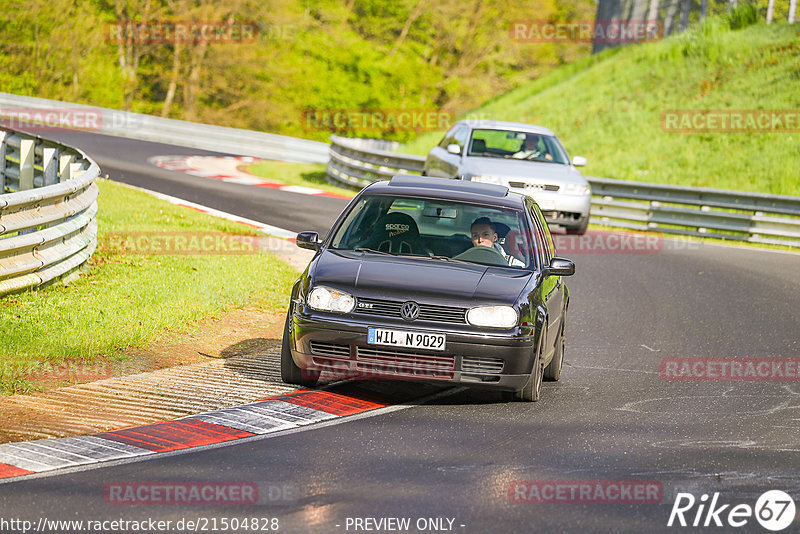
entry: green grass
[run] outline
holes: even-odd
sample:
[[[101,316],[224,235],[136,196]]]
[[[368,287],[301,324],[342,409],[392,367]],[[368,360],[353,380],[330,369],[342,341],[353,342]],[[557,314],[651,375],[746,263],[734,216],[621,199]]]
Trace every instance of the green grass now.
[[[563,67],[487,103],[467,115],[478,117],[538,124],[554,130],[572,155],[583,155],[589,159],[584,175],[632,180],[791,195],[800,195],[797,160],[800,133],[672,133],[661,130],[661,114],[668,110],[753,110],[800,110],[800,24],[775,23],[767,27],[763,22],[733,31],[725,18],[712,18],[684,33],[661,41],[614,49]],[[401,152],[424,154],[441,139],[442,132],[429,132],[400,148]]]
[[[295,163],[275,161],[261,161],[247,167],[247,172],[265,178],[277,181],[289,185],[296,185],[314,188],[350,197],[355,195],[354,191],[328,183],[324,164],[317,164]]]
[[[159,337],[165,330],[182,331],[203,317],[237,307],[255,305],[274,311],[284,311],[291,286],[297,275],[293,269],[272,255],[263,253],[232,255],[122,255],[110,247],[109,234],[133,232],[222,232],[243,235],[257,235],[250,228],[158,200],[144,193],[107,181],[100,181],[99,246],[91,260],[89,272],[69,285],[54,285],[39,291],[8,296],[0,300],[0,393],[26,392],[32,386],[26,379],[38,366],[79,362],[88,364],[99,357],[124,358],[126,348],[143,346]]]

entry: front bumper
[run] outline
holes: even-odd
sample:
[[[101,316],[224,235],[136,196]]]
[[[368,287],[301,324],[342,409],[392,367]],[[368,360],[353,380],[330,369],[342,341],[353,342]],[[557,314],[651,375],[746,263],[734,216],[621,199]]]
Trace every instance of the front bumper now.
[[[577,227],[589,217],[591,204],[591,195],[575,195],[551,191],[538,191],[533,193],[523,188],[512,188],[511,190],[530,196],[536,201],[549,224],[555,224],[572,227]]]
[[[428,381],[459,384],[505,390],[519,390],[526,384],[533,366],[534,342],[532,328],[516,329],[514,334],[504,335],[480,332],[470,333],[443,329],[441,324],[434,327],[369,319],[369,322],[295,315],[293,319],[291,353],[294,361],[301,369],[328,370],[341,375],[372,379]],[[446,337],[445,351],[436,351],[367,344],[367,331],[369,327],[387,328],[423,332],[444,333]]]

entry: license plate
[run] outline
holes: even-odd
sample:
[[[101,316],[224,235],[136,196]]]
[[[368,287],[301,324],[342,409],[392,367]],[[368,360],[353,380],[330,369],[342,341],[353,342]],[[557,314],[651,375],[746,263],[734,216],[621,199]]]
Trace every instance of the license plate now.
[[[441,351],[445,349],[445,334],[415,332],[402,330],[397,330],[374,328],[368,328],[368,344],[375,345],[386,345],[411,348],[418,348],[430,350],[437,350]]]

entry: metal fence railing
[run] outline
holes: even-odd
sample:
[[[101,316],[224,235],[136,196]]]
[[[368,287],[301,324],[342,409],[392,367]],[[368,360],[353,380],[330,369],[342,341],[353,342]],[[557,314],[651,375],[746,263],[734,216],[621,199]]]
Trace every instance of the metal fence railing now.
[[[97,242],[97,205],[98,187],[94,182],[100,173],[98,165],[79,150],[33,136],[0,129],[0,296],[13,292],[36,288],[55,281],[72,278],[86,262],[95,250]]]
[[[328,144],[321,142],[268,133],[165,118],[155,116],[32,97],[15,95],[0,92],[0,120],[7,119],[6,125],[19,123],[22,127],[16,129],[27,130],[24,126],[40,117],[46,119],[48,115],[76,115],[83,118],[79,125],[73,124],[64,128],[76,128],[112,136],[188,147],[237,155],[298,162],[323,163],[327,161]],[[56,130],[52,136],[59,137]]]
[[[591,223],[614,227],[689,236],[710,237],[800,247],[800,197],[626,181],[604,178],[587,177],[592,189]],[[410,173],[419,174],[423,168],[425,157],[397,153],[374,147],[369,139],[351,139],[332,136],[327,172],[331,180],[352,187],[363,187],[374,181],[388,179],[395,174]]]

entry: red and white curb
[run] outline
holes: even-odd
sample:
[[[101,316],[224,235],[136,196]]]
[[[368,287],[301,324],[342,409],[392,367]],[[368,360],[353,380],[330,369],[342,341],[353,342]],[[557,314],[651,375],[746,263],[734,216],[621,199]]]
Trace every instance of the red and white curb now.
[[[82,436],[0,444],[0,479],[4,479],[61,469],[211,445],[264,434],[293,429],[319,422],[362,413],[389,406],[388,402],[364,399],[323,390],[300,390],[245,405],[208,412],[171,421]]]
[[[190,175],[232,183],[277,189],[283,191],[302,194],[347,199],[353,196],[340,195],[319,189],[302,186],[278,183],[240,171],[238,167],[243,164],[257,163],[266,160],[250,157],[227,156],[223,157],[213,156],[177,156],[163,155],[149,158],[148,162],[163,169],[181,172]]]

